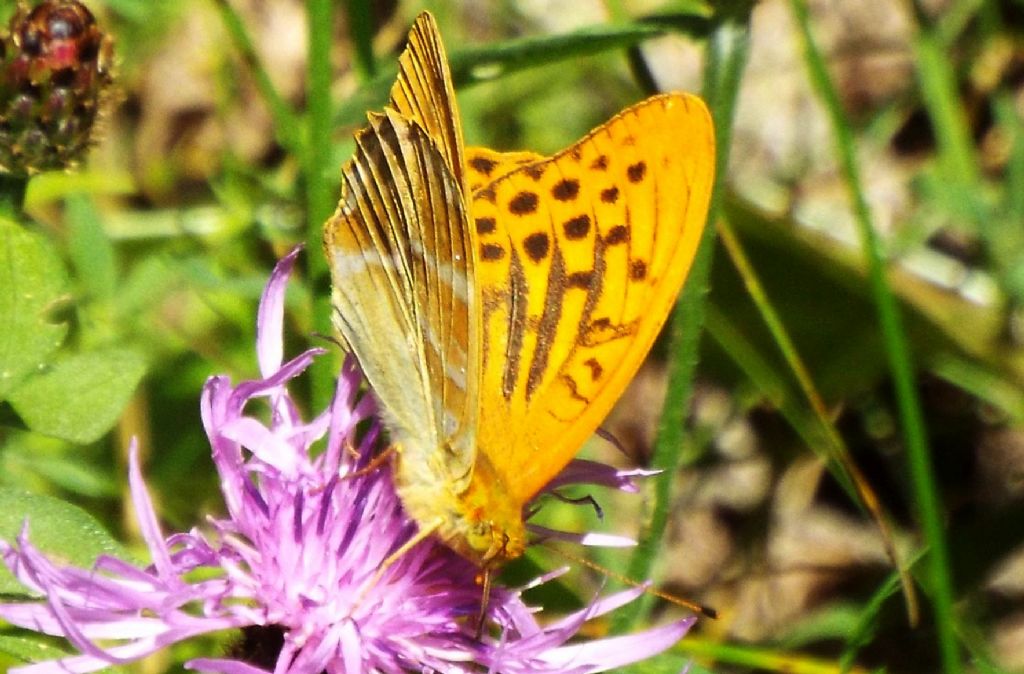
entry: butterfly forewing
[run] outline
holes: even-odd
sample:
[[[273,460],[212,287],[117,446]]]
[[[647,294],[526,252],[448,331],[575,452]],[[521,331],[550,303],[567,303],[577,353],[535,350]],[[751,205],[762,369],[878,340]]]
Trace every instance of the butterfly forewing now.
[[[657,96],[621,113],[571,148],[550,159],[518,166],[473,193],[471,216],[476,236],[484,350],[479,446],[502,475],[509,477],[514,496],[526,502],[571,459],[585,440],[595,431],[643,360],[668,313],[690,267],[704,223],[713,172],[714,152],[711,119],[701,100],[685,95]]]
[[[472,465],[472,451],[446,457],[443,462],[431,459],[442,447],[471,447],[476,426],[478,341],[474,318],[473,257],[461,191],[447,167],[447,158],[420,126],[392,111],[371,117],[370,125],[357,135],[357,153],[343,171],[341,203],[325,229],[325,245],[332,268],[334,317],[342,336],[357,357],[372,388],[402,440],[405,460],[443,467],[444,475],[434,475],[435,479],[465,476]],[[401,368],[395,364],[412,353],[412,362]]]
[[[415,22],[410,32],[407,46],[399,60],[399,73],[391,92],[391,106],[403,116],[421,126],[435,143],[445,159],[456,185],[464,190],[463,140],[460,119],[445,50],[434,17],[428,13],[421,13]]]

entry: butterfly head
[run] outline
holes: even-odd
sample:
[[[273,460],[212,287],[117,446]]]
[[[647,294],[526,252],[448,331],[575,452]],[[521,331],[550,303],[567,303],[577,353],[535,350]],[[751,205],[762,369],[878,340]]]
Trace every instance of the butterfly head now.
[[[457,497],[455,507],[450,513],[446,532],[442,530],[442,536],[448,545],[482,567],[497,567],[509,560],[519,557],[525,549],[526,539],[521,505],[509,495],[504,485],[490,467],[487,461],[478,456],[472,477],[465,491]]]

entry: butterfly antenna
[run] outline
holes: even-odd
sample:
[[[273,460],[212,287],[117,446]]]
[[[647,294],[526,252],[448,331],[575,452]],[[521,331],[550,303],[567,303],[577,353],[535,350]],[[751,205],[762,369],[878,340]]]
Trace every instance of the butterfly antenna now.
[[[346,343],[337,337],[317,331],[311,331],[310,336],[314,339],[329,342],[344,352],[351,352]]]
[[[692,611],[710,619],[718,619],[718,613],[716,609],[651,587],[645,583],[639,582],[620,574],[589,560],[564,551],[551,545],[544,545],[545,548],[554,552],[568,561],[582,565],[629,586],[643,590],[647,594],[651,595]]]

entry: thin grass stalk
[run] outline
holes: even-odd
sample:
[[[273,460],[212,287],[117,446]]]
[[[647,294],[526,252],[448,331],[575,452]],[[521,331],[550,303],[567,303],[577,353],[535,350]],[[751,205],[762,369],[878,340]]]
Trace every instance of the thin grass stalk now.
[[[332,73],[330,58],[334,4],[332,0],[307,0],[306,6],[309,37],[307,75],[307,137],[302,158],[303,162],[307,217],[307,242],[309,274],[315,289],[312,311],[314,330],[324,335],[332,335],[330,293],[325,288],[328,276],[326,262],[322,253],[322,232],[324,223],[333,211],[337,190],[330,176],[330,142],[332,126],[332,110],[330,92]],[[337,368],[325,358],[322,364],[316,364],[311,368],[312,382],[312,405],[315,410],[326,406],[331,398]]]
[[[823,455],[829,462],[833,473],[850,497],[868,512],[878,527],[888,557],[899,573],[910,624],[916,625],[919,619],[919,609],[914,588],[909,573],[896,548],[890,520],[874,490],[850,455],[848,448],[836,429],[806,366],[782,321],[769,299],[740,242],[727,219],[723,218],[718,220],[718,232],[724,248],[744,282],[745,287],[798,383],[800,389],[811,408],[818,426],[818,434],[825,439]],[[811,445],[812,450],[818,451],[816,445]]]
[[[361,81],[365,83],[373,79],[377,74],[377,64],[373,50],[373,18],[371,8],[371,3],[366,0],[346,0],[344,7],[346,13],[350,39],[353,45],[354,62]]]
[[[856,666],[846,668],[837,663],[812,656],[779,649],[775,649],[753,646],[727,644],[695,635],[689,635],[675,647],[674,651],[690,656],[700,661],[712,661],[716,664],[723,664],[760,671],[777,672],[788,674],[868,674],[871,670]]]
[[[800,32],[812,83],[822,100],[835,135],[836,151],[853,206],[861,244],[868,261],[870,286],[878,314],[894,383],[916,506],[929,552],[927,560],[931,583],[929,588],[938,636],[943,671],[953,674],[963,671],[955,631],[952,585],[946,536],[942,523],[942,510],[914,379],[914,369],[899,309],[884,272],[882,245],[873,227],[871,213],[864,194],[854,150],[854,141],[837,93],[811,31],[806,3],[801,0],[789,0]]]
[[[257,89],[270,112],[275,138],[286,150],[293,154],[301,153],[302,138],[299,133],[300,125],[298,117],[292,108],[279,93],[261,59],[255,49],[252,39],[241,18],[228,0],[213,0],[220,13],[222,21],[236,49],[254,78]]]

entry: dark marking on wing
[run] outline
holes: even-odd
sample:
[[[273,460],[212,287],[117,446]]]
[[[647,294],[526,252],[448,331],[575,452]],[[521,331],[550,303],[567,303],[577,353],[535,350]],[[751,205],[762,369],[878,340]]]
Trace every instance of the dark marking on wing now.
[[[608,342],[635,334],[639,324],[639,319],[622,324],[613,324],[609,318],[603,317],[591,322],[581,334],[581,345],[587,347],[597,346]]]
[[[595,170],[606,170],[608,166],[608,159],[607,155],[602,154],[597,158],[590,164],[590,169]]]
[[[475,156],[470,159],[469,162],[470,167],[486,176],[490,176],[497,164],[497,162],[482,156]]]
[[[551,190],[552,195],[556,200],[564,202],[573,200],[577,197],[579,190],[579,181],[575,179],[567,179],[560,180]]]
[[[630,278],[636,281],[643,280],[647,274],[647,265],[643,260],[635,259],[630,262]]]
[[[527,312],[528,282],[517,252],[513,247],[511,255],[509,276],[511,305],[509,309],[510,322],[508,332],[508,340],[502,382],[502,393],[506,400],[511,400],[518,376],[520,360],[527,323]]]
[[[590,325],[593,312],[599,302],[603,289],[604,276],[606,269],[606,262],[604,256],[606,247],[601,238],[597,237],[595,242],[594,251],[592,276],[584,306],[578,323],[576,341],[578,345],[584,340]],[[567,358],[566,363],[571,359]]]
[[[619,195],[619,190],[617,186],[612,186],[601,191],[600,196],[602,202],[612,204],[617,202]]]
[[[609,230],[604,240],[607,245],[615,245],[628,242],[630,238],[630,229],[625,225],[616,225]]]
[[[536,193],[527,191],[521,191],[510,200],[508,208],[509,212],[517,216],[521,216],[534,213],[537,209],[539,201]]]
[[[562,373],[559,378],[564,382],[569,389],[571,397],[587,405],[590,405],[590,400],[579,393],[577,382],[575,380],[572,376]]]
[[[646,172],[646,163],[643,161],[639,161],[627,167],[627,176],[630,182],[637,183],[644,179]]]
[[[537,328],[535,344],[526,383],[526,399],[530,400],[543,378],[557,331],[558,324],[562,316],[566,279],[564,259],[556,241],[554,248],[551,265],[547,279],[547,286],[543,312]]]
[[[550,240],[548,234],[544,232],[536,232],[526,237],[522,243],[530,259],[534,262],[539,262],[547,256],[550,246]]]
[[[505,250],[501,245],[492,243],[481,244],[480,253],[481,260],[488,261],[494,261],[502,259],[505,254]]]
[[[477,233],[483,235],[490,234],[494,232],[496,228],[496,220],[492,217],[479,217],[475,219],[475,224]]]
[[[589,271],[579,271],[569,275],[567,279],[567,288],[589,289],[593,279],[593,272]]]
[[[563,225],[563,230],[567,238],[571,240],[578,240],[586,237],[589,231],[591,222],[588,214],[582,214],[566,221]]]

